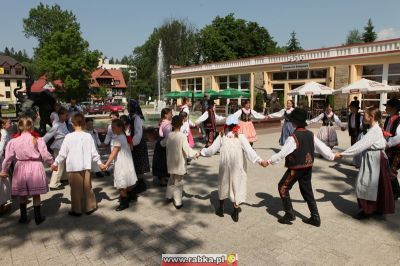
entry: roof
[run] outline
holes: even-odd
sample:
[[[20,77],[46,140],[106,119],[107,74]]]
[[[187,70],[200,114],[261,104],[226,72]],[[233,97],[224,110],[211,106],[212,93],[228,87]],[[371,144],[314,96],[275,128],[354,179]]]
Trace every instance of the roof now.
[[[100,87],[100,86],[97,79],[105,78],[106,79],[112,79],[112,81],[118,80],[119,84],[111,86],[114,88],[127,88],[126,82],[125,82],[122,71],[121,70],[103,69],[98,69],[93,72],[92,72],[91,76],[93,81],[90,86],[93,87]]]
[[[7,62],[9,65],[13,66],[17,64],[21,64],[18,61],[11,57],[10,56],[0,55],[0,66]]]
[[[48,82],[45,75],[42,75],[39,79],[34,82],[31,87],[31,92],[41,92],[46,89],[50,90],[48,91],[53,91],[58,87],[62,87],[63,85],[63,84],[61,80],[57,80],[50,82]]]

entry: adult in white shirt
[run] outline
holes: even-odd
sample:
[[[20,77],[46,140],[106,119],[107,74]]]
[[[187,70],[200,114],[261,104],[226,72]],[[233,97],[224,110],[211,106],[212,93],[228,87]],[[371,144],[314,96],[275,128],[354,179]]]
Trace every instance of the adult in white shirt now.
[[[282,146],[284,145],[288,137],[294,132],[294,128],[292,124],[288,119],[288,115],[294,110],[294,103],[292,100],[288,100],[287,103],[286,108],[282,109],[279,111],[268,115],[267,117],[270,118],[279,118],[284,120],[283,127],[282,125],[281,135],[279,140],[279,144]]]
[[[73,116],[71,121],[74,128],[74,132],[66,136],[58,155],[55,160],[52,169],[56,171],[61,164],[65,163],[69,178],[71,189],[71,211],[69,211],[69,215],[74,216],[79,216],[84,212],[91,215],[97,208],[97,202],[92,187],[90,173],[92,166],[92,161],[98,164],[100,168],[104,168],[92,137],[89,133],[84,132],[83,129],[85,122],[83,114],[78,113]]]
[[[49,131],[43,137],[44,141],[47,143],[54,138],[54,140],[50,147],[53,152],[54,157],[58,156],[62,144],[66,135],[70,133],[65,122],[69,119],[68,112],[65,108],[61,107],[58,112],[59,121],[55,123]],[[60,181],[63,180],[68,180],[67,175],[65,171],[65,163],[59,164],[58,170],[53,172],[51,178],[49,186],[50,190],[55,190],[64,189]]]
[[[239,132],[240,134],[244,134],[248,140],[251,146],[253,146],[253,143],[257,140],[255,127],[252,121],[252,118],[259,119],[264,119],[267,117],[263,115],[262,115],[250,108],[250,101],[245,99],[242,105],[242,108],[237,111],[233,114],[236,118],[240,120],[239,125]]]

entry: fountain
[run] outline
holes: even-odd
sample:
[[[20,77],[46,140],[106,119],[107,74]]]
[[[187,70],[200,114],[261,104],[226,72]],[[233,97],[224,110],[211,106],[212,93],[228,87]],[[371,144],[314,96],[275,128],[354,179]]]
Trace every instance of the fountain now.
[[[162,42],[160,39],[159,43],[157,57],[157,70],[158,90],[158,94],[157,109],[156,109],[159,114],[164,107],[165,109],[166,104],[165,102],[161,100],[161,94],[163,90],[164,89],[161,89],[163,85],[164,73],[164,56],[162,48]]]

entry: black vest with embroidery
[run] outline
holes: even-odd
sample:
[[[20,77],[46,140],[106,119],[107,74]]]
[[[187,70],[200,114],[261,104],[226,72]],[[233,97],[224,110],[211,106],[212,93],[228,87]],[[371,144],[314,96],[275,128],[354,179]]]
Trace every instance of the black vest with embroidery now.
[[[284,121],[286,122],[290,122],[289,121],[288,115],[289,115],[285,109],[284,114],[283,118],[284,116]]]
[[[242,108],[242,112],[241,115],[240,120],[246,122],[251,121],[251,110],[249,110],[249,114],[246,114],[243,110]]]
[[[359,113],[358,112],[355,116],[355,128],[352,128],[351,125],[351,119],[352,115],[351,113],[348,117],[348,127],[349,135],[352,136],[358,136],[361,131],[360,123],[361,119],[361,114]]]
[[[322,119],[322,125],[325,126],[333,126],[334,122],[334,114],[330,117],[327,116],[325,112],[324,113],[324,117]]]
[[[384,131],[388,132],[393,136],[396,136],[396,132],[398,125],[399,127],[400,121],[400,116],[397,116],[392,123],[390,130],[390,131],[387,130],[388,125],[390,120],[390,117],[387,117],[385,121],[383,129],[384,129]],[[400,145],[396,145],[398,146],[391,147],[386,150],[390,151],[399,151],[400,149]]]
[[[208,112],[208,117],[204,122],[205,128],[214,130],[215,132],[216,130],[216,123],[215,112],[210,110],[206,111]]]
[[[285,167],[292,169],[299,169],[308,168],[313,166],[314,158],[314,136],[312,132],[305,129],[296,129],[291,136],[295,139],[296,145],[296,149],[290,154],[286,156],[285,163]]]

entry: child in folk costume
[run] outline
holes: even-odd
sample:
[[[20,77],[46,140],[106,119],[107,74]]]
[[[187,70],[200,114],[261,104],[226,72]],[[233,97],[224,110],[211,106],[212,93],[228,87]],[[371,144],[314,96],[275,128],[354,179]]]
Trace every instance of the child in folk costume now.
[[[203,122],[206,134],[207,142],[205,147],[212,145],[217,134],[216,126],[217,122],[223,121],[225,118],[216,114],[215,112],[215,108],[214,101],[210,99],[207,103],[207,110],[196,120],[195,124],[198,125]]]
[[[176,209],[180,209],[183,205],[182,203],[183,183],[183,176],[187,173],[186,159],[189,158],[198,157],[199,155],[197,152],[191,149],[188,143],[186,135],[179,130],[183,124],[181,116],[174,116],[172,119],[172,127],[173,131],[169,133],[168,137],[164,139],[161,143],[161,145],[166,147],[167,155],[167,165],[170,176],[167,187],[166,196],[167,202],[173,202]]]
[[[342,153],[337,153],[341,156],[353,156],[357,154],[361,154],[361,163],[356,182],[356,193],[359,206],[362,210],[354,217],[358,219],[364,219],[375,213],[384,214],[394,213],[395,207],[393,194],[390,179],[390,173],[388,160],[384,151],[386,145],[386,141],[379,123],[381,119],[381,113],[377,107],[370,107],[365,109],[364,118],[364,123],[371,126],[365,135],[353,145]]]
[[[11,188],[10,181],[8,177],[3,177],[5,178],[0,178],[0,214],[7,211],[11,210],[11,204],[9,204],[11,199]],[[11,126],[11,121],[8,119],[0,119],[0,129],[1,127],[0,134],[0,165],[1,165],[4,159],[5,151],[7,145],[10,139],[8,132],[8,130]]]
[[[354,101],[353,100],[349,106],[350,110],[350,113],[348,117],[348,129],[349,135],[351,138],[351,145],[354,145],[357,141],[358,138],[362,131],[362,125],[363,117],[359,112],[359,105]]]
[[[279,141],[279,145],[283,146],[286,141],[287,138],[293,133],[294,129],[293,125],[292,124],[288,119],[288,115],[294,110],[294,104],[292,100],[288,100],[287,103],[286,108],[283,109],[278,112],[270,114],[266,117],[271,118],[282,118],[284,119],[284,123],[282,127],[281,134]]]
[[[119,190],[120,198],[120,205],[116,209],[116,211],[121,211],[129,207],[130,201],[137,201],[137,195],[133,190],[133,186],[137,183],[137,178],[133,162],[131,150],[127,140],[127,137],[124,131],[125,129],[123,122],[119,119],[117,119],[112,121],[112,129],[114,136],[111,142],[111,153],[105,165],[105,169],[109,167],[114,160],[114,186]]]
[[[101,144],[101,142],[99,138],[98,131],[93,127],[94,122],[93,118],[85,118],[85,132],[90,134],[92,136],[97,152],[98,150],[98,148]],[[99,167],[97,163],[93,162],[92,161],[92,165],[91,172],[96,173],[94,174],[98,177],[104,177],[104,175]]]
[[[138,193],[144,192],[148,188],[144,180],[144,174],[150,171],[150,167],[148,155],[148,149],[147,144],[144,138],[143,130],[143,126],[144,116],[138,101],[134,100],[130,100],[128,108],[130,121],[129,130],[130,128],[130,135],[128,135],[132,137],[132,156],[136,173],[138,180],[137,184],[134,189]]]
[[[52,166],[52,170],[56,171],[59,166],[65,162],[67,172],[71,189],[71,210],[67,213],[72,216],[79,216],[84,212],[89,215],[90,214],[97,210],[97,202],[92,187],[90,172],[92,168],[92,162],[97,163],[100,168],[104,167],[101,161],[91,134],[84,131],[85,125],[85,119],[82,113],[75,113],[71,119],[72,126],[74,131],[66,136],[62,145],[59,153]]]
[[[336,132],[335,124],[343,130],[345,130],[346,129],[341,126],[341,121],[336,114],[334,114],[333,110],[329,102],[326,106],[326,110],[318,116],[308,122],[308,124],[319,122],[321,119],[322,121],[322,126],[319,131],[317,135],[318,139],[319,139],[332,149],[333,147],[338,145],[337,133]]]
[[[2,171],[0,175],[2,178],[7,177],[7,172],[12,161],[16,160],[12,178],[12,190],[11,194],[14,196],[19,196],[20,204],[20,216],[19,223],[28,223],[27,210],[28,196],[32,196],[34,209],[35,221],[37,225],[44,221],[45,217],[41,215],[41,202],[40,195],[48,192],[47,176],[42,162],[45,162],[49,164],[53,164],[53,158],[48,151],[44,140],[32,131],[34,124],[31,118],[25,117],[21,117],[18,123],[18,135],[9,142],[6,147],[5,158],[2,164]]]
[[[190,139],[191,133],[191,132],[188,115],[186,112],[182,111],[179,114],[179,116],[182,120],[182,126],[180,127],[180,131],[187,137],[187,141],[188,141],[190,147],[193,148],[195,144],[194,141],[193,137],[191,138]]]
[[[384,126],[384,135],[387,140],[386,153],[388,157],[391,173],[391,181],[394,197],[396,201],[400,196],[400,186],[397,177],[400,166],[400,118],[399,114],[400,108],[400,101],[397,99],[390,99],[386,104],[386,112],[388,116],[385,121]]]
[[[225,198],[229,198],[233,203],[234,211],[231,215],[232,219],[237,223],[239,219],[239,205],[246,201],[247,176],[246,171],[247,165],[246,158],[253,163],[258,163],[263,166],[265,166],[266,162],[262,160],[252,148],[247,139],[243,134],[239,134],[239,121],[235,116],[231,115],[226,120],[224,131],[220,133],[211,146],[208,147],[201,150],[201,156],[211,156],[220,150],[219,179],[218,191],[220,202],[218,210],[216,212],[217,215],[223,217],[224,213],[223,206]]]
[[[50,147],[53,152],[54,157],[57,157],[60,150],[63,142],[66,135],[70,133],[66,124],[69,119],[68,111],[65,107],[60,107],[58,114],[59,120],[53,124],[52,128],[47,132],[43,138],[46,143],[50,141],[53,137],[54,140]],[[59,190],[63,188],[61,181],[68,179],[65,169],[65,163],[61,163],[58,167],[58,171],[53,171],[50,182],[49,186],[51,190]]]
[[[302,221],[304,222],[319,227],[321,222],[316,203],[313,193],[311,181],[314,158],[314,151],[316,150],[326,158],[330,160],[335,160],[335,155],[325,144],[315,137],[311,131],[305,129],[307,116],[307,111],[299,108],[295,108],[288,117],[289,121],[294,125],[295,129],[292,135],[288,137],[280,152],[274,155],[268,160],[268,164],[276,164],[285,158],[285,165],[288,169],[283,176],[278,185],[278,190],[283,204],[283,208],[285,212],[284,216],[278,219],[278,222],[284,224],[291,224],[295,217],[289,192],[294,184],[298,181],[299,183],[301,195],[306,202],[311,213],[311,217]]]
[[[105,139],[102,146],[109,145],[111,141],[114,136],[112,129],[112,126],[110,123],[107,128],[107,131]],[[110,115],[111,123],[113,122],[111,121],[118,119],[119,117],[119,113],[116,111],[114,111],[110,113]]]
[[[187,118],[184,118],[183,125],[184,128],[187,129],[187,135],[189,144],[192,148],[194,145],[194,141],[192,133],[190,129],[191,127],[195,127],[197,125],[191,121],[190,118],[190,109],[192,106],[192,102],[190,98],[186,97],[184,97],[183,100],[183,104],[180,108],[180,114],[183,112],[187,114]]]
[[[258,113],[252,109],[250,107],[250,102],[249,100],[245,100],[242,105],[242,108],[233,114],[236,118],[240,119],[239,125],[240,129],[239,130],[239,134],[244,134],[247,138],[251,146],[253,146],[253,143],[257,140],[255,128],[251,118],[260,119],[264,119],[267,117],[263,115]]]
[[[164,138],[168,137],[168,135],[172,129],[171,123],[172,115],[172,110],[168,108],[164,108],[161,112],[161,120],[159,126],[159,137],[155,146],[154,151],[152,167],[152,175],[158,177],[161,186],[167,186],[166,178],[170,176],[169,175],[167,166],[166,151],[165,147],[162,147],[160,143]]]

